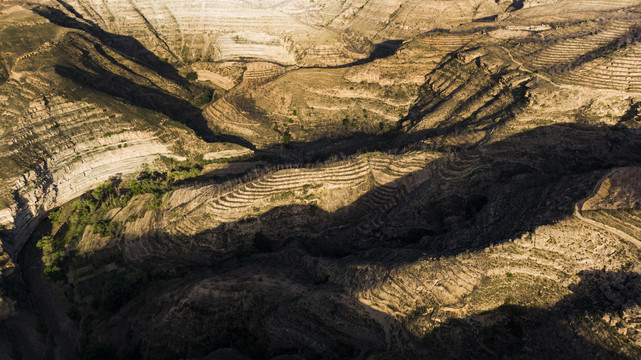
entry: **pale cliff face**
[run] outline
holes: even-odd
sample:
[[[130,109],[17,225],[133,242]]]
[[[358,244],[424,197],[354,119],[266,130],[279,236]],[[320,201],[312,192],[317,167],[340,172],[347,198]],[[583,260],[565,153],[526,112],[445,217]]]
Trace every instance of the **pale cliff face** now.
[[[491,0],[235,0],[227,1],[73,0],[0,7],[0,250],[0,357],[31,348],[62,358],[98,353],[104,358],[351,358],[384,359],[545,357],[574,358],[641,358],[640,204],[641,34],[638,0],[495,1]],[[42,271],[57,279],[47,282]]]
[[[161,155],[184,160],[191,146],[203,156],[227,149],[223,144],[205,144],[192,130],[176,121],[176,113],[186,116],[200,111],[189,104],[188,99],[200,95],[187,83],[142,64],[124,51],[112,48],[87,33],[57,25],[24,7],[12,6],[0,11],[0,31],[3,39],[14,37],[14,41],[1,43],[0,51],[7,78],[0,78],[0,126],[2,130],[0,165],[0,223],[10,234],[4,249],[12,254],[18,251],[38,222],[48,211],[69,201],[114,176],[126,176],[140,172],[144,165],[151,166]],[[122,96],[115,100],[111,97],[120,91]]]
[[[483,0],[435,1],[408,0],[348,1],[244,1],[240,0],[192,1],[109,1],[82,0],[69,2],[86,18],[112,32],[134,36],[147,46],[168,57],[185,61],[202,60],[218,61],[243,59],[272,61],[285,65],[323,66],[344,64],[367,56],[371,43],[392,39],[407,39],[434,28],[446,28],[470,18],[494,15],[504,10],[507,5]]]

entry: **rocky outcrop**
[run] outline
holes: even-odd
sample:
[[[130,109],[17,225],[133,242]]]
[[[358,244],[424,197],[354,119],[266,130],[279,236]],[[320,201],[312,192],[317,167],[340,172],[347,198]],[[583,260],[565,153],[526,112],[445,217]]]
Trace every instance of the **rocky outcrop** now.
[[[194,89],[187,82],[149,65],[145,65],[122,52],[108,46],[90,34],[56,25],[24,8],[18,8],[9,14],[11,21],[1,23],[0,31],[8,32],[20,30],[25,34],[19,42],[0,47],[0,57],[12,59],[11,78],[0,86],[0,115],[4,133],[0,141],[2,165],[0,196],[0,223],[5,229],[5,250],[13,255],[17,253],[39,221],[48,211],[73,199],[112,177],[122,177],[139,172],[145,164],[150,165],[162,155],[184,160],[185,156],[176,156],[175,151],[185,155],[196,152],[210,159],[244,153],[241,146],[210,145],[197,138],[192,130],[178,122],[177,113],[187,116],[199,112],[186,101]],[[123,96],[116,101],[112,98],[117,92]],[[91,80],[96,73],[101,75]]]
[[[9,285],[6,280],[11,276],[15,270],[15,266],[8,254],[3,250],[2,246],[0,246],[0,321],[4,320],[4,319],[9,317],[15,313],[15,301],[10,298],[6,295]]]
[[[167,57],[186,61],[203,60],[208,61],[231,60],[260,60],[307,66],[332,66],[346,64],[365,57],[372,49],[371,44],[390,39],[408,39],[436,28],[448,28],[467,20],[495,15],[504,12],[510,2],[497,2],[461,0],[450,2],[428,2],[417,0],[391,1],[357,1],[347,3],[333,0],[320,3],[305,1],[269,2],[259,1],[215,1],[203,2],[193,1],[184,3],[168,1],[156,2],[144,2],[76,0],[67,2],[85,18],[110,31],[135,37],[157,53]]]
[[[596,190],[595,194],[589,198],[583,203],[582,210],[610,210],[638,208],[641,204],[641,194],[638,181],[641,175],[641,168],[632,167],[634,168],[625,168],[617,169],[604,178]]]
[[[68,2],[85,17],[92,20],[108,31],[135,37],[157,53],[172,58],[186,61],[203,60],[211,61],[228,60],[259,60],[276,62],[281,64],[314,63],[324,63],[323,57],[331,63],[345,63],[364,56],[363,52],[353,52],[347,49],[348,44],[332,31],[304,24],[293,16],[275,9],[273,5],[260,2],[230,1],[186,2],[137,2],[117,1],[113,2],[87,1],[82,0]],[[336,51],[329,56],[322,51],[324,44],[331,44]],[[326,39],[320,44],[318,39]]]
[[[72,149],[67,150],[47,159],[35,169],[22,176],[13,187],[17,203],[13,211],[12,249],[14,253],[19,251],[43,215],[54,208],[72,200],[111,178],[125,176],[141,171],[145,164],[149,165],[161,155],[173,155],[167,145],[160,142],[153,134],[138,132],[115,135],[108,138],[86,142]]]

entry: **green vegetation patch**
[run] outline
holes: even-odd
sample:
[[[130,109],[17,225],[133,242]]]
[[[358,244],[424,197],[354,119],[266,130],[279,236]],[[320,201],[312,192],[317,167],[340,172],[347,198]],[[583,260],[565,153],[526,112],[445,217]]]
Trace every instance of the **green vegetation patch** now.
[[[93,224],[92,229],[93,232],[100,235],[104,237],[108,237],[112,238],[120,236],[122,233],[124,226],[121,222],[115,221],[105,220],[101,220]]]
[[[125,132],[127,130],[123,129],[122,130],[115,132],[105,132],[103,135],[103,137],[110,137],[112,136],[121,134]]]
[[[208,104],[214,99],[214,95],[215,95],[213,91],[209,89],[206,89],[200,96],[190,99],[190,102],[192,106],[200,108]]]
[[[45,273],[52,278],[62,278],[64,258],[71,257],[75,254],[74,249],[82,237],[88,226],[93,233],[103,237],[114,238],[120,237],[125,227],[123,223],[105,218],[109,211],[116,208],[124,208],[134,196],[146,194],[153,194],[152,198],[147,204],[147,209],[154,212],[158,211],[162,203],[162,196],[175,188],[177,182],[195,178],[201,174],[203,167],[196,161],[179,162],[170,158],[161,159],[168,171],[162,173],[158,172],[143,172],[135,179],[124,182],[116,179],[105,182],[75,201],[52,212],[47,216],[52,226],[52,233],[42,237],[36,245],[42,250],[42,258],[45,265]]]

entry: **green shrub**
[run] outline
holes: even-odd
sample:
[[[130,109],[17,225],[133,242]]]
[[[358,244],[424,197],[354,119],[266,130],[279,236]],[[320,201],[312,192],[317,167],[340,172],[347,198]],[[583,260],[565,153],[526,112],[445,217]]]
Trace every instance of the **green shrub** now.
[[[100,235],[104,237],[108,237],[113,238],[119,236],[122,232],[123,228],[123,224],[117,221],[102,220],[95,223],[92,228],[93,232]]]
[[[64,256],[64,252],[57,245],[55,239],[51,236],[44,236],[37,242],[36,246],[42,251],[42,260],[45,266],[44,271],[46,275],[54,277],[61,274],[61,261]]]
[[[148,204],[148,209],[153,212],[156,213],[157,213],[160,208],[162,204],[162,200],[161,196],[157,195],[153,197],[153,198]]]
[[[195,72],[188,72],[185,77],[187,80],[194,81],[198,79],[198,74]]]
[[[132,180],[127,183],[127,188],[131,191],[132,195],[137,195],[149,193],[156,194],[162,194],[172,189],[166,182],[159,179],[154,180],[150,179],[143,179],[141,180]]]
[[[91,194],[93,198],[96,202],[101,202],[112,196],[114,192],[114,188],[112,183],[108,181],[98,186],[93,190]]]
[[[200,96],[196,98],[191,100],[190,103],[195,107],[201,107],[211,102],[213,98],[213,93],[212,91],[208,89]]]
[[[116,132],[105,132],[103,135],[103,137],[110,137],[112,136],[121,134],[125,132],[127,130],[123,129]]]
[[[292,137],[290,133],[288,132],[287,132],[283,134],[282,140],[282,144],[286,146],[289,146],[291,143]]]
[[[183,180],[198,177],[202,171],[203,167],[198,164],[192,167],[180,167],[171,171],[167,173],[167,180]]]
[[[47,217],[51,222],[53,227],[57,227],[60,223],[60,212],[61,211],[57,210],[49,213]]]

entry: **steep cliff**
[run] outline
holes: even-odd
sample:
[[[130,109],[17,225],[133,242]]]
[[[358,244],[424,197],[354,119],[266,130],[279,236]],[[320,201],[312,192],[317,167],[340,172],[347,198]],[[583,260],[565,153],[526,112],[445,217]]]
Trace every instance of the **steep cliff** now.
[[[47,352],[54,358],[334,359],[517,358],[640,358],[641,350],[639,167],[641,163],[639,70],[639,1],[312,1],[47,1],[0,8],[0,219],[3,250],[0,256],[0,336],[0,358],[19,352],[26,359]]]
[[[200,111],[187,101],[203,90],[172,74],[159,65],[141,63],[137,53],[109,47],[98,37],[80,29],[56,25],[44,16],[57,20],[48,9],[36,7],[34,12],[22,7],[13,7],[2,15],[1,30],[4,38],[18,39],[3,44],[0,49],[2,57],[8,65],[9,79],[0,85],[1,113],[3,135],[0,145],[2,149],[2,165],[0,198],[1,224],[6,228],[8,252],[19,250],[41,217],[48,211],[71,200],[110,178],[140,172],[143,164],[151,165],[160,156],[169,156],[184,160],[186,156],[204,155],[215,150],[238,148],[231,145],[207,144],[197,136],[206,128],[199,124]]]

